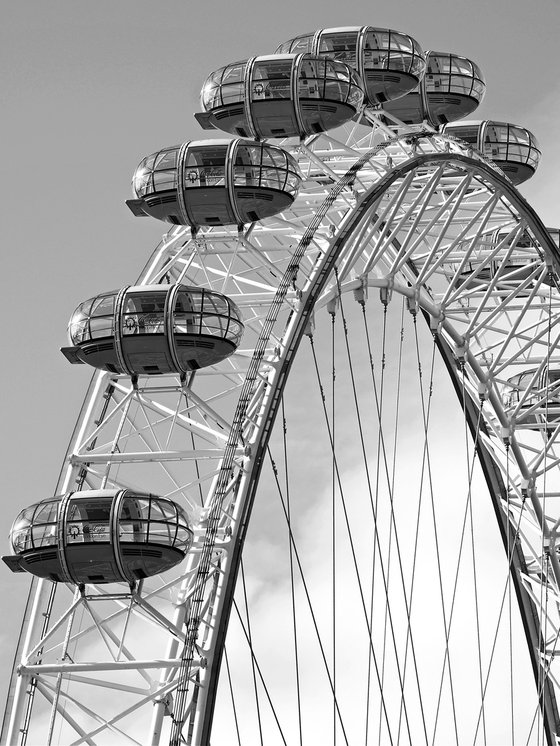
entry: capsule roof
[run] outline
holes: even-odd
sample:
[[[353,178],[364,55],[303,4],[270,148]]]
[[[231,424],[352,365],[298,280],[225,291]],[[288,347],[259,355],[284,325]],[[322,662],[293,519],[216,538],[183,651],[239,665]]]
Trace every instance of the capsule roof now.
[[[85,363],[110,372],[133,376],[175,373],[181,374],[221,362],[237,350],[244,328],[238,308],[227,296],[209,289],[178,285],[135,286],[101,294],[80,304],[71,318],[68,329],[71,346],[61,349],[71,363]]]
[[[169,499],[130,490],[87,490],[47,499],[21,511],[12,525],[10,540],[14,555],[2,558],[14,572],[25,571],[56,582],[91,583],[132,582],[167,570],[182,561],[191,545],[193,536],[186,513],[179,505]]]
[[[420,45],[409,35],[399,31],[368,26],[349,26],[323,29],[312,33],[301,35],[279,45],[276,52],[306,52],[330,57],[348,64],[357,71],[364,83],[367,105],[374,106],[402,96],[416,87],[425,73],[426,65],[425,55]]]
[[[132,183],[135,199],[126,202],[136,216],[149,215],[170,223],[193,226],[242,224],[254,222],[284,211],[293,203],[302,180],[296,161],[289,153],[275,145],[240,139],[191,141],[163,149],[144,158],[136,169]]]
[[[264,138],[287,137],[303,137],[339,126],[353,117],[361,107],[364,95],[362,82],[356,72],[345,63],[309,54],[282,54],[258,56],[222,67],[209,75],[202,89],[200,100],[205,113],[194,115],[204,128],[218,128],[243,137]]]

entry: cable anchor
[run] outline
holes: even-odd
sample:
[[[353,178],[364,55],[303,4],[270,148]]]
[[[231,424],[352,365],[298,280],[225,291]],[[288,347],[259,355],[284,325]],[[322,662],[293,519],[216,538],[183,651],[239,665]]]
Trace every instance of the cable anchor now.
[[[387,285],[380,288],[380,299],[382,304],[386,307],[392,298],[392,294],[394,285],[394,277],[391,275],[387,277]]]
[[[464,368],[467,359],[469,344],[469,340],[463,337],[460,344],[457,344],[455,348],[455,356],[460,368]]]
[[[436,338],[439,334],[445,317],[441,309],[438,314],[430,317],[430,327],[433,337]]]
[[[304,334],[312,339],[315,329],[315,315],[313,311],[311,311],[308,318],[304,332]]]
[[[353,295],[355,300],[364,308],[366,302],[368,298],[368,275],[364,274],[358,278],[360,285],[353,289]]]
[[[502,426],[500,429],[500,435],[503,442],[506,447],[509,447],[510,443],[510,438],[512,429],[511,426]]]
[[[418,298],[419,294],[418,292],[418,288],[414,288],[414,293],[412,297],[407,296],[406,299],[407,310],[414,316],[416,316],[418,312],[419,308],[419,303]]]
[[[339,303],[339,296],[337,295],[327,302],[327,310],[329,314],[333,317],[336,315],[338,309]]]

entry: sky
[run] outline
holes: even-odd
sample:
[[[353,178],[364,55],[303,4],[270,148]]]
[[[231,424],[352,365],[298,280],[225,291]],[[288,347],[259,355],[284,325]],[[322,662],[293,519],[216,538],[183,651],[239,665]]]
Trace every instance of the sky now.
[[[319,0],[258,0],[208,0],[198,3],[187,0],[48,0],[3,0],[0,49],[3,151],[0,190],[4,292],[11,318],[3,341],[1,439],[4,508],[0,517],[0,548],[8,554],[7,532],[17,513],[25,506],[52,495],[68,441],[90,376],[85,367],[68,365],[58,349],[66,343],[66,324],[76,305],[99,292],[132,283],[166,228],[161,222],[134,218],[124,203],[130,196],[131,176],[140,159],[161,147],[205,136],[192,116],[199,109],[198,94],[207,74],[228,62],[273,51],[280,42],[315,28],[348,25],[370,25],[406,31],[425,48],[462,54],[477,62],[486,76],[487,95],[476,116],[521,124],[536,134],[544,154],[535,178],[520,189],[548,226],[560,226],[558,123],[560,116],[560,81],[557,75],[557,52],[560,27],[560,0],[472,0],[468,4],[460,0],[398,0],[385,4],[353,0],[337,4]],[[0,631],[0,698],[2,702],[27,587],[26,577],[0,569],[0,593],[10,617]]]

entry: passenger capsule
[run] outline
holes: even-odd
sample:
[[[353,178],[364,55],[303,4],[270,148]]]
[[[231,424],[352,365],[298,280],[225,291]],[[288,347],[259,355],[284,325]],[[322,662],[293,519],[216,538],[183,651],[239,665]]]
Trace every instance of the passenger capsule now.
[[[482,101],[486,88],[482,72],[474,62],[464,57],[454,54],[429,51],[427,55],[427,67],[425,76],[416,90],[397,100],[384,105],[383,109],[406,124],[418,124],[426,121],[436,127],[463,118],[473,112]]]
[[[81,304],[73,314],[68,329],[71,346],[61,349],[71,363],[85,363],[110,372],[128,375],[155,375],[169,373],[184,373],[221,362],[236,350],[240,342],[244,328],[238,308],[227,296],[205,289],[177,284],[127,287],[121,290],[102,294]]]
[[[130,583],[168,570],[182,561],[191,546],[193,534],[185,511],[171,500],[126,489],[122,490],[90,490],[71,493],[45,500],[23,510],[13,524],[9,535],[13,555],[2,558],[14,572],[26,571],[32,574],[52,581],[79,584],[125,582]]]
[[[508,385],[510,389],[505,405],[511,408],[520,406],[516,418],[517,426],[538,430],[545,423],[552,426],[547,428],[550,432],[560,421],[560,370],[551,369],[543,371],[533,369],[524,371],[508,379]]]
[[[315,55],[326,56],[345,63],[358,72],[364,84],[366,105],[374,106],[402,96],[416,88],[425,72],[426,66],[425,54],[418,43],[410,36],[398,31],[367,26],[322,29],[310,34],[299,36],[280,45],[276,50],[277,54],[306,52]]]
[[[136,170],[133,179],[133,189],[136,199],[128,200],[127,204],[135,215],[147,215],[175,224],[194,226],[242,224],[251,223],[281,212],[290,206],[295,198],[302,180],[295,159],[282,149],[270,144],[236,139],[222,140],[192,141],[164,149],[143,159]]]
[[[308,54],[282,54],[256,57],[228,65],[212,73],[205,82],[201,94],[201,103],[205,113],[194,115],[205,129],[218,128],[235,135],[254,138],[304,137],[334,128],[350,120],[362,106],[364,96],[363,85],[357,73],[345,63]]]
[[[506,123],[490,121],[465,121],[446,125],[441,131],[458,138],[471,145],[484,155],[496,163],[505,174],[517,185],[529,179],[535,172],[540,161],[541,153],[536,139],[530,131],[517,125]]]
[[[468,263],[458,277],[455,286],[470,290],[480,290],[485,292],[490,282],[495,279],[494,289],[503,295],[510,293],[535,275],[544,267],[544,259],[541,259],[542,249],[528,231],[523,231],[510,249],[512,240],[509,233],[503,230],[497,230],[491,235],[488,247],[488,258],[479,258]],[[517,292],[518,297],[527,297],[533,289],[533,282],[528,282],[525,287]],[[558,241],[558,229],[547,229],[553,241]],[[551,280],[548,272],[541,281],[546,285],[551,285]]]

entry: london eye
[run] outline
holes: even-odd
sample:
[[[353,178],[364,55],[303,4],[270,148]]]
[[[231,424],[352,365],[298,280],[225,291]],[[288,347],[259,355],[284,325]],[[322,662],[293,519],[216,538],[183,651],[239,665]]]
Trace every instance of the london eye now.
[[[537,139],[522,123],[471,119],[487,88],[478,63],[452,51],[427,51],[407,33],[373,26],[343,26],[272,41],[270,52],[219,66],[201,84],[200,137],[177,144],[154,142],[151,153],[139,153],[128,208],[138,221],[159,221],[166,231],[140,274],[115,290],[108,285],[70,304],[66,362],[95,369],[54,492],[35,496],[14,518],[4,561],[17,583],[27,574],[33,578],[12,674],[2,736],[6,744],[241,744],[559,744],[558,680],[560,559],[558,461],[560,457],[559,230],[545,224],[517,188],[534,174],[542,157]]]

